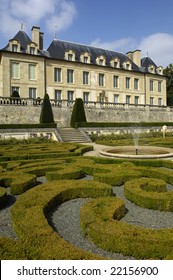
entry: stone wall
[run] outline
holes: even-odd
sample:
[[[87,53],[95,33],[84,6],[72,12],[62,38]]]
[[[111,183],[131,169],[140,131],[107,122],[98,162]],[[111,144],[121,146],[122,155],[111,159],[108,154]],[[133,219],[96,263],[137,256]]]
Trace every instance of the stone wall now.
[[[88,123],[89,122],[166,122],[173,122],[173,109],[168,107],[162,108],[145,106],[147,107],[123,106],[125,107],[109,109],[103,108],[86,108],[85,110]],[[39,123],[40,114],[41,110],[41,106],[28,105],[24,106],[12,105],[0,105],[0,124],[13,124],[20,123],[18,124],[27,123],[29,124],[34,123]],[[58,127],[66,127],[70,126],[70,120],[72,111],[72,107],[53,107],[54,119]]]

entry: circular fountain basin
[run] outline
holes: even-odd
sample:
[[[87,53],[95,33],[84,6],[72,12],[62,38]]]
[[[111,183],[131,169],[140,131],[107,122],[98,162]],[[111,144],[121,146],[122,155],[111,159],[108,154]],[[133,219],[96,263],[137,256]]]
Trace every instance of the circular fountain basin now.
[[[148,146],[138,146],[137,153],[136,155],[136,148],[133,146],[117,146],[115,147],[111,147],[100,150],[99,153],[100,155],[108,157],[121,158],[127,158],[146,159],[153,159],[166,158],[173,157],[173,149],[169,148],[162,147]]]

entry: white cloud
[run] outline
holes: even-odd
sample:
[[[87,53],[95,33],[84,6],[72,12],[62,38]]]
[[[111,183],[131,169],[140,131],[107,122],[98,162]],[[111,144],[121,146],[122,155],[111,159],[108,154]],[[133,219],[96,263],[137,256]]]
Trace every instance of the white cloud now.
[[[156,33],[144,38],[143,37],[141,41],[139,44],[138,48],[142,50],[143,57],[144,55],[145,57],[147,53],[158,66],[162,65],[164,67],[168,66],[171,63],[173,63],[173,35],[165,33]]]
[[[161,65],[161,66],[165,67],[169,65],[171,63],[173,63],[173,35],[165,33],[155,33],[143,38],[141,38],[138,42],[135,38],[129,37],[120,39],[112,41],[113,42],[103,42],[98,38],[92,42],[91,43],[92,46],[108,49],[113,50],[120,52],[123,50],[124,53],[135,50],[136,49],[140,49],[142,52],[142,57],[149,55],[154,62],[159,66]]]
[[[58,31],[63,30],[69,27],[72,23],[77,13],[76,7],[72,1],[68,0],[0,0],[0,12],[1,16],[0,19],[0,25],[3,27],[0,32],[9,39],[11,35],[12,36],[19,30],[20,26],[20,22],[23,22],[26,31],[30,30],[33,25],[39,25],[40,27],[41,22],[44,23],[47,29],[47,32],[52,31],[56,24]]]
[[[128,47],[128,48],[133,49],[134,48],[136,44],[136,40],[135,39],[131,37],[126,37],[128,38],[123,38],[116,40],[115,40],[111,42],[101,42],[100,38],[98,38],[95,40],[91,42],[91,46],[93,46],[105,49],[118,51],[119,52],[124,52],[128,51],[129,49],[127,50],[127,45]]]
[[[55,26],[56,26],[56,30],[59,31],[66,29],[71,25],[77,14],[77,11],[75,6],[73,2],[69,1],[61,1],[59,4],[60,8],[59,11],[61,12],[52,15],[49,19],[46,20],[46,23],[48,30],[52,31],[52,27]]]

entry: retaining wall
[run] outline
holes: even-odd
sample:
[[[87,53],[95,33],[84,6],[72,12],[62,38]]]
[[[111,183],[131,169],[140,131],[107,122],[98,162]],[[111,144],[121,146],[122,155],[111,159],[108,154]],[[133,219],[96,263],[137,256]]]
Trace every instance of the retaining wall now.
[[[111,109],[105,108],[85,108],[86,116],[88,122],[166,122],[173,122],[173,109],[169,107],[165,107],[163,108],[146,106],[146,107],[125,106],[122,108],[115,108]],[[40,114],[41,110],[41,106],[28,105],[24,106],[12,105],[4,105],[6,106],[0,105],[0,120],[1,124],[17,124],[15,123],[23,124],[27,123],[32,124],[39,123]],[[72,111],[72,107],[53,107],[54,119],[58,127],[66,127],[70,126],[70,120]]]

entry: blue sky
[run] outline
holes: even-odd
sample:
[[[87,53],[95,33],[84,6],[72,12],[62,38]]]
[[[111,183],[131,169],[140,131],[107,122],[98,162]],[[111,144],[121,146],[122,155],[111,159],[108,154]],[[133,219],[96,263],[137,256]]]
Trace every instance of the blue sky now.
[[[56,29],[56,38],[59,39],[105,48],[125,53],[130,50],[141,49],[143,56],[149,55],[159,67],[159,65],[166,67],[169,63],[173,63],[173,0],[147,0],[143,1],[137,0],[90,0],[86,1],[82,0],[0,0],[0,26],[2,27],[0,31],[0,48],[3,48],[14,35],[20,30],[21,22],[23,22],[25,31],[31,38],[31,29],[33,25],[40,26],[42,32],[44,32],[44,48],[46,49],[53,39],[54,31]]]

